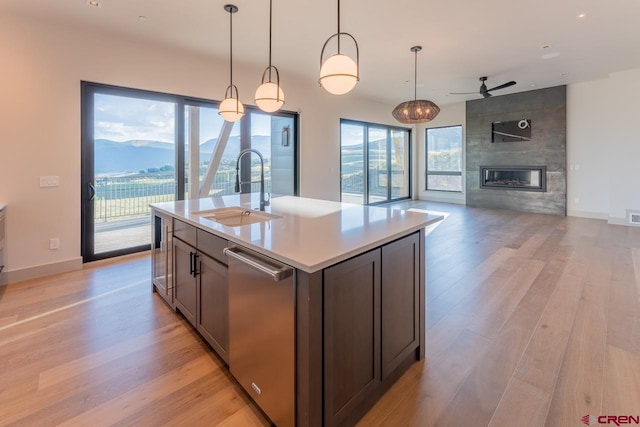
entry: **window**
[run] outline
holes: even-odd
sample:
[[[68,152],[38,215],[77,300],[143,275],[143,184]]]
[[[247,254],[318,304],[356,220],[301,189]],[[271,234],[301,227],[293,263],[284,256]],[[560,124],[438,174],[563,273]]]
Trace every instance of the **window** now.
[[[341,120],[341,201],[359,204],[378,204],[410,197],[411,192],[410,183],[410,129],[346,120]]]
[[[82,82],[82,255],[85,262],[149,249],[150,245],[150,203],[223,195],[234,193],[236,159],[241,150],[247,148],[257,149],[264,156],[265,191],[280,195],[297,195],[297,114],[284,112],[266,114],[251,106],[245,106],[246,115],[239,122],[227,123],[218,115],[218,102],[169,94]],[[260,171],[260,160],[255,154],[241,158],[242,181],[257,181]],[[245,184],[241,192],[258,192],[258,184]]]
[[[448,127],[432,128],[426,130],[426,190],[444,191],[453,192],[462,192],[462,126],[452,126]]]

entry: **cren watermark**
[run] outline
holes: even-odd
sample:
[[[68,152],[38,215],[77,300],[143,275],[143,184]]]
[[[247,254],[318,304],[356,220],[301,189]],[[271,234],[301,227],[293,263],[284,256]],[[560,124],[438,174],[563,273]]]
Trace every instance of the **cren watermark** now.
[[[581,418],[582,422],[587,425],[601,424],[602,425],[614,425],[618,426],[627,425],[640,425],[640,415],[604,415],[596,416],[588,414]]]

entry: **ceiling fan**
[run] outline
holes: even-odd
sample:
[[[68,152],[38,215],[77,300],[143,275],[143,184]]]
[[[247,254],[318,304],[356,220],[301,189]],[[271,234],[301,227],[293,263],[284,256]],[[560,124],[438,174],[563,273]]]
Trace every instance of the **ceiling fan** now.
[[[489,92],[496,90],[503,89],[515,85],[516,83],[515,81],[511,81],[492,88],[488,90],[485,82],[487,79],[486,75],[478,79],[482,82],[478,93],[485,98],[492,96]],[[467,93],[450,93],[453,94],[473,94],[477,92],[465,92]]]

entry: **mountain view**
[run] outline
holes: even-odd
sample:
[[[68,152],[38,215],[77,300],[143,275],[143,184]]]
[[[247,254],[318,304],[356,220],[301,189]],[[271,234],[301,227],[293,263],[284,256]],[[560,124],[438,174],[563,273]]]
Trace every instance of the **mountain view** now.
[[[103,139],[96,139],[94,147],[95,153],[95,174],[100,175],[135,172],[152,168],[160,168],[167,165],[175,166],[175,144],[166,142],[133,140],[120,142]],[[235,136],[230,139],[222,158],[223,163],[234,162],[239,152],[239,137]],[[270,136],[252,136],[252,147],[258,150],[266,157],[270,157],[271,147]],[[207,141],[200,145],[201,153],[201,159],[207,159],[212,152],[218,138]]]

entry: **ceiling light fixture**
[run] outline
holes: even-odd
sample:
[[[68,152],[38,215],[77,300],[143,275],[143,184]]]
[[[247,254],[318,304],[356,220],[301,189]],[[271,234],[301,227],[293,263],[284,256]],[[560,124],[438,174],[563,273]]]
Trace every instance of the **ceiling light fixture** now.
[[[413,124],[429,122],[435,118],[441,110],[436,104],[429,100],[417,100],[417,53],[423,48],[420,46],[415,46],[410,49],[415,55],[414,66],[414,100],[404,102],[395,107],[392,114],[395,119],[401,123],[406,124]]]
[[[101,2],[94,0],[87,0],[86,3],[89,6],[98,8],[102,7],[102,6]]]
[[[584,13],[579,13],[577,16],[578,19],[583,19],[587,17],[587,13],[586,13],[582,12]]]
[[[329,37],[324,44],[321,53],[320,63],[321,65],[319,82],[322,87],[330,93],[337,95],[341,95],[347,93],[353,89],[359,80],[359,48],[356,40],[351,34],[340,31],[340,0],[338,0],[337,28],[337,32]],[[356,61],[354,62],[352,58],[341,53],[341,35],[346,36],[352,39],[356,50]],[[325,49],[328,43],[335,37],[337,37],[337,54],[334,54],[325,61],[323,61]]]
[[[284,103],[284,93],[280,86],[280,80],[278,68],[272,65],[272,0],[270,0],[269,27],[269,65],[264,71],[262,77],[261,84],[256,91],[255,96],[256,105],[262,110],[266,112],[274,112],[280,109]],[[272,79],[272,72],[275,72],[276,82],[274,83]],[[268,75],[268,80],[266,83],[264,78]]]
[[[238,11],[238,7],[231,4],[224,5],[224,10],[228,12],[230,17],[230,83],[225,92],[225,99],[219,104],[219,113],[227,122],[235,122],[244,116],[244,106],[239,100],[238,88],[233,83],[233,46],[232,15]],[[235,98],[234,95],[234,89],[235,91]]]

